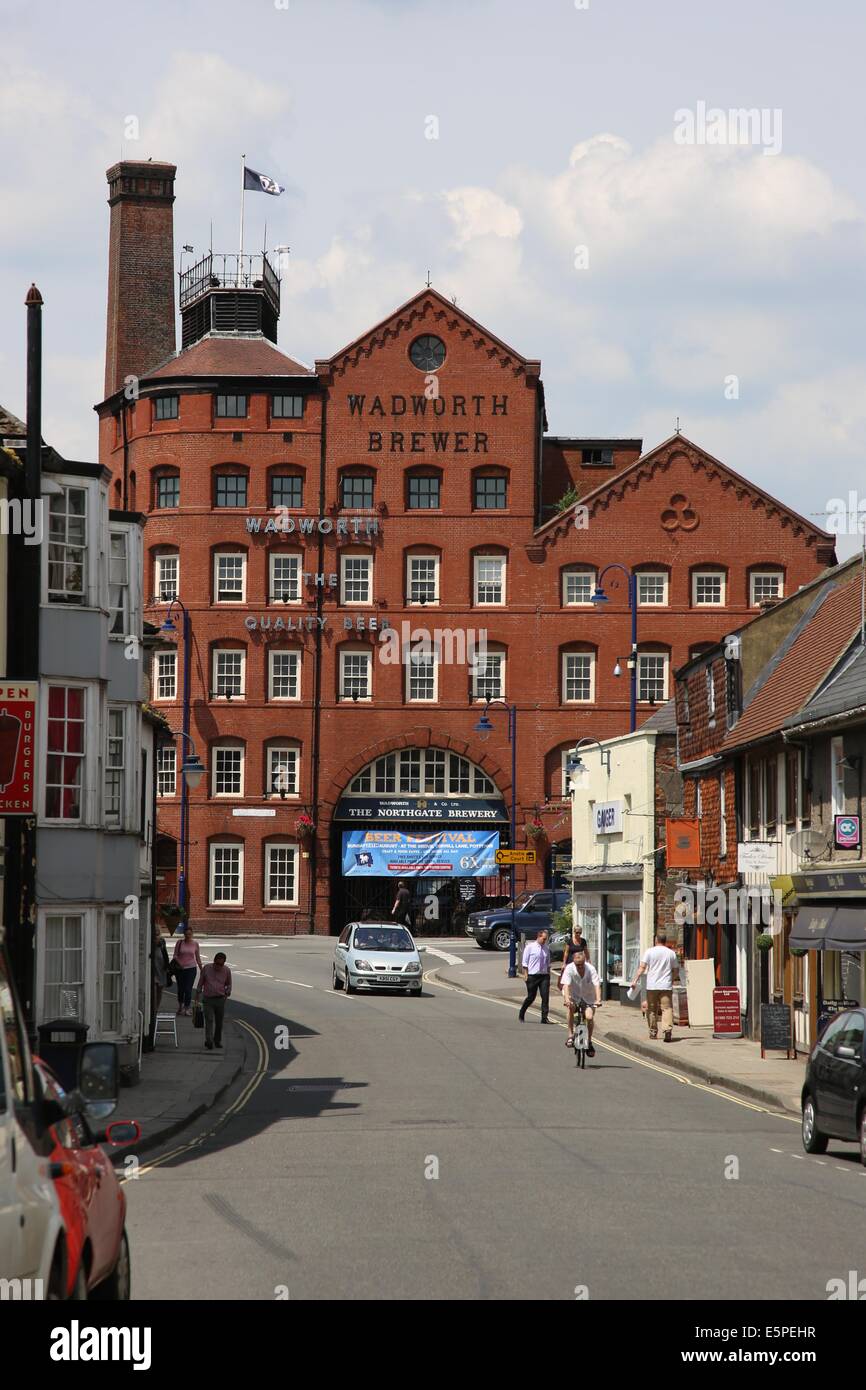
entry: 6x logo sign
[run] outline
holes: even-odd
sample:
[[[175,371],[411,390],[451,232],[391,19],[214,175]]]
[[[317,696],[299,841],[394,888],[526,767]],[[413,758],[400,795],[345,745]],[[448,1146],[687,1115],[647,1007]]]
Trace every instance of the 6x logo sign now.
[[[689,505],[688,498],[682,494],[674,494],[670,500],[670,507],[664,510],[661,515],[661,523],[663,528],[669,531],[680,529],[688,531],[694,530],[699,524],[698,514]]]

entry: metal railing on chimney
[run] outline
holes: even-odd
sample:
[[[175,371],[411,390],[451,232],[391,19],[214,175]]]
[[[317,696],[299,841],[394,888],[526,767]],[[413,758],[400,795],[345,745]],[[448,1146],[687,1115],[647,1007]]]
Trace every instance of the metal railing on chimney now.
[[[279,314],[280,296],[280,277],[264,253],[240,256],[236,253],[221,255],[210,253],[179,275],[179,306],[182,311],[211,290],[261,290],[271,304],[275,312]]]

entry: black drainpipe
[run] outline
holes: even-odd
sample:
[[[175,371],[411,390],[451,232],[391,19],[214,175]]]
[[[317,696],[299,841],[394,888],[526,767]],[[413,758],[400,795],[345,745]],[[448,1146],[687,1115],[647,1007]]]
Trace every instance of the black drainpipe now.
[[[311,812],[317,830],[310,839],[309,873],[310,877],[309,901],[310,933],[315,932],[315,918],[317,907],[317,879],[319,820],[318,816],[321,702],[321,677],[323,633],[324,584],[316,583],[316,614],[317,618],[315,638],[313,730],[311,757],[312,761]],[[322,399],[320,444],[319,517],[325,516],[327,404],[327,393]],[[324,575],[324,537],[319,529],[317,574]]]
[[[127,428],[126,404],[123,400],[120,409],[120,414],[122,435],[123,463],[122,507],[124,511],[128,510],[129,448]]]

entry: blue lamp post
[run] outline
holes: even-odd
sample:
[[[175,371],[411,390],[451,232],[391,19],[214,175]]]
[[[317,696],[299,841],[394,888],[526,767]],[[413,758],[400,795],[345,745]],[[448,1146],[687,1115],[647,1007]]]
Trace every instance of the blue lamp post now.
[[[188,611],[179,598],[175,597],[169,605],[161,631],[167,634],[177,633],[177,629],[172,619],[172,612],[176,606],[180,609],[182,616],[183,665],[182,725],[181,736],[192,745],[189,733],[190,715],[190,621]],[[188,789],[190,784],[186,776],[181,777],[181,823],[180,827],[181,857],[178,880],[178,901],[181,908],[188,909],[188,866],[189,826]],[[201,767],[195,754],[193,744],[193,756],[197,764]],[[186,760],[186,744],[183,755]],[[199,778],[191,785],[197,785]]]
[[[487,741],[494,727],[489,718],[488,712],[492,704],[501,704],[508,710],[508,738],[511,749],[511,807],[510,836],[512,849],[516,848],[516,818],[517,796],[516,770],[517,718],[517,707],[499,698],[487,698],[484,709],[474,731],[478,734],[481,741]],[[517,973],[516,962],[515,897],[515,867],[512,862],[510,869],[511,928],[510,933],[508,978],[515,978]]]
[[[598,578],[595,591],[591,597],[591,602],[598,607],[610,601],[602,586],[605,575],[612,569],[619,569],[626,576],[628,587],[628,599],[631,615],[631,650],[627,661],[630,677],[630,732],[636,732],[637,678],[637,575],[619,562],[610,562],[602,571]],[[613,674],[619,675],[621,671],[618,660]]]

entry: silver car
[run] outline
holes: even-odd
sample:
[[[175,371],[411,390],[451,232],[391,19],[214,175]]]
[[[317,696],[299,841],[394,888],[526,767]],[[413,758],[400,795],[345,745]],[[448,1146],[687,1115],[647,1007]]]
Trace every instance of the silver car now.
[[[367,989],[399,990],[420,996],[422,984],[421,948],[417,948],[409,930],[393,923],[353,922],[345,927],[336,944],[332,980],[334,990],[346,989],[348,993]]]

